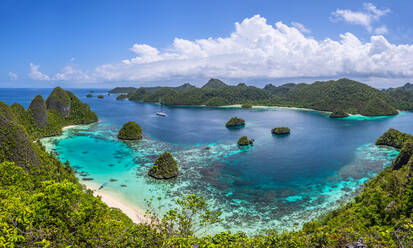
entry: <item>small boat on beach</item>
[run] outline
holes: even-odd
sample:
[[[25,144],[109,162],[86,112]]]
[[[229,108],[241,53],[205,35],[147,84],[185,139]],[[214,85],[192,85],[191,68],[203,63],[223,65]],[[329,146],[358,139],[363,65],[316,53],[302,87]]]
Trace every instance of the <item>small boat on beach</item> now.
[[[106,182],[104,183],[100,186],[98,190],[100,190],[108,183]]]
[[[167,117],[168,115],[166,113],[162,112],[156,112],[156,115],[164,117]]]

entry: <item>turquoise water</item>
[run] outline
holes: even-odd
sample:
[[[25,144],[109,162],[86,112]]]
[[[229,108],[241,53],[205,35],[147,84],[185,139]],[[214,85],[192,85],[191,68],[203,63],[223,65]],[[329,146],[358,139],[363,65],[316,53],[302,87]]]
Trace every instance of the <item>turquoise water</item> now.
[[[331,119],[321,112],[283,109],[255,109],[162,107],[158,105],[115,100],[115,95],[107,96],[102,100],[83,97],[89,90],[74,90],[82,101],[88,102],[101,119],[99,123],[67,130],[63,136],[44,139],[48,149],[55,150],[62,161],[68,160],[76,170],[81,181],[86,177],[98,184],[108,182],[103,190],[113,192],[134,206],[145,208],[144,199],[162,197],[162,201],[158,204],[164,211],[173,205],[172,200],[181,193],[190,192],[203,195],[207,201],[224,212],[225,221],[208,232],[215,232],[227,229],[253,234],[262,229],[273,228],[288,231],[352,198],[361,185],[391,163],[398,153],[393,149],[375,146],[374,141],[390,127],[413,133],[413,113],[405,112],[397,116],[381,118],[355,118]],[[158,181],[149,177],[147,173],[157,156],[164,151],[170,151],[179,162],[180,174],[178,178],[168,181]],[[116,139],[117,132],[122,124],[133,119],[144,129],[144,139],[136,142],[121,142]],[[0,94],[0,98],[9,103],[16,101],[28,106],[26,98],[32,91]],[[225,123],[232,115],[246,119],[246,128],[231,130],[225,128]],[[235,143],[243,134],[256,140],[254,146],[247,149],[239,149]],[[280,137],[271,135],[270,129],[277,126],[289,126],[292,131],[290,135]],[[170,116],[163,118],[153,114],[161,109]],[[47,96],[50,90],[35,91]]]

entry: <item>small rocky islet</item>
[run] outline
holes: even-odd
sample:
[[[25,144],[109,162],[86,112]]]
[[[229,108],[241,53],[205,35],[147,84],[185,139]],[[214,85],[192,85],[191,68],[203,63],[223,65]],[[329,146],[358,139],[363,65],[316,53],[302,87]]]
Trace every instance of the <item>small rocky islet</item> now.
[[[229,128],[235,128],[244,127],[245,125],[245,120],[241,118],[237,117],[233,117],[226,123],[226,127]]]
[[[138,140],[142,139],[142,129],[138,124],[133,121],[128,121],[130,122],[125,123],[118,133],[118,139],[123,140]]]
[[[290,128],[286,127],[275,127],[277,128],[273,128],[271,131],[272,134],[279,135],[283,135],[290,134]]]
[[[255,140],[251,138],[251,140],[250,138],[249,140],[247,136],[243,136],[238,140],[237,144],[240,146],[246,146],[251,145],[253,144]]]
[[[329,116],[331,118],[344,118],[349,116],[350,115],[341,110],[336,110],[332,112]]]
[[[165,152],[160,155],[151,169],[149,170],[148,175],[156,179],[170,179],[178,176],[178,164],[176,160],[174,158],[171,153],[167,152]]]

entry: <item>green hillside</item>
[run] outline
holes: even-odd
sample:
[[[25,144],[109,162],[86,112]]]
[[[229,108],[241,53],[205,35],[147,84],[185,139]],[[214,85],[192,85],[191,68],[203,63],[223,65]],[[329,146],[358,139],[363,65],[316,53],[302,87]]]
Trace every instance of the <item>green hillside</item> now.
[[[197,88],[193,86],[165,87],[159,87],[141,88],[128,95],[129,100],[151,102],[160,102],[167,105],[196,105],[217,106],[238,104],[249,105],[283,106],[292,107],[308,108],[316,110],[333,112],[338,111],[350,114],[360,114],[368,116],[394,115],[398,113],[397,109],[402,110],[409,109],[411,103],[413,107],[413,99],[410,95],[413,91],[409,91],[404,89],[388,91],[381,91],[359,82],[343,78],[343,79],[320,82],[315,82],[311,84],[286,84],[277,87],[271,84],[266,85],[263,89],[243,84],[234,85],[228,85],[217,79],[210,79],[202,88]]]
[[[0,247],[343,247],[348,244],[353,244],[362,237],[367,247],[413,247],[413,145],[409,136],[392,129],[379,139],[379,143],[401,146],[401,150],[393,165],[385,169],[374,178],[368,181],[355,199],[349,203],[305,225],[298,231],[279,233],[275,230],[268,230],[255,236],[248,236],[243,233],[232,234],[228,232],[198,237],[194,235],[194,230],[201,225],[206,228],[220,221],[220,212],[210,210],[202,197],[188,194],[176,202],[180,207],[171,210],[151,225],[134,223],[117,209],[110,208],[80,184],[68,162],[64,164],[33,140],[33,132],[30,136],[25,125],[31,124],[30,113],[18,105],[8,106],[0,101]],[[48,110],[48,126],[51,118],[60,126],[65,121],[74,123],[83,122],[82,117],[90,120],[88,112],[83,113],[71,94],[71,109],[66,120],[53,110]],[[20,116],[16,116],[13,109],[17,109]]]

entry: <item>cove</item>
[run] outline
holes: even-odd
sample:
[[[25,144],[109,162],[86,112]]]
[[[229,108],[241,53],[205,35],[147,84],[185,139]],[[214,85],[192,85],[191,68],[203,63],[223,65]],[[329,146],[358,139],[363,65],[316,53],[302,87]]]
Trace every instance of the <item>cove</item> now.
[[[89,90],[73,90],[82,100],[90,104],[101,120],[98,124],[66,130],[62,137],[50,138],[45,141],[49,149],[56,151],[63,162],[70,161],[71,166],[84,176],[78,175],[81,181],[85,177],[91,177],[95,183],[109,182],[104,190],[116,192],[124,200],[141,208],[145,208],[144,199],[163,197],[159,204],[164,210],[173,204],[172,200],[182,192],[190,192],[203,195],[208,201],[224,212],[225,221],[210,232],[222,231],[226,229],[254,234],[263,228],[292,229],[352,198],[364,182],[389,165],[397,154],[395,150],[374,145],[375,140],[390,127],[413,134],[413,114],[408,112],[392,117],[368,119],[358,118],[330,119],[327,115],[318,112],[280,108],[270,109],[255,109],[170,107],[127,101],[116,101],[113,95],[100,99],[84,97]],[[157,181],[147,176],[147,172],[158,155],[165,151],[171,151],[180,164],[180,177],[170,181]],[[119,142],[115,136],[122,124],[131,120],[139,123],[144,131],[144,140],[136,142]],[[234,115],[246,120],[245,129],[225,129],[225,122]],[[243,135],[254,138],[255,145],[246,150],[240,150],[235,143]],[[291,135],[281,137],[271,136],[270,129],[277,126],[287,126],[291,128]],[[157,117],[154,113],[161,110],[167,113],[167,118]]]

